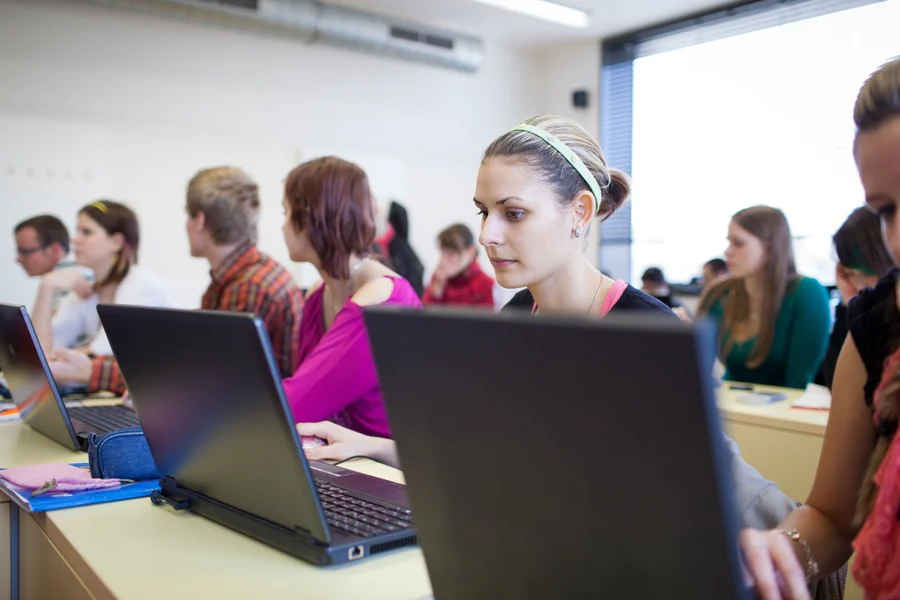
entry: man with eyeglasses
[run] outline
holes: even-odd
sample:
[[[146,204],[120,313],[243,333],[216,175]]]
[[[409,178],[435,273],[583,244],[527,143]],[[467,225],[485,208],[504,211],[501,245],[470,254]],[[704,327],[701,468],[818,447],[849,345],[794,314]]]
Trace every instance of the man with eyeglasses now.
[[[43,276],[57,268],[61,263],[69,253],[69,234],[65,226],[57,217],[50,215],[39,215],[21,222],[15,227],[14,232],[17,249],[17,261],[27,273],[31,277]]]

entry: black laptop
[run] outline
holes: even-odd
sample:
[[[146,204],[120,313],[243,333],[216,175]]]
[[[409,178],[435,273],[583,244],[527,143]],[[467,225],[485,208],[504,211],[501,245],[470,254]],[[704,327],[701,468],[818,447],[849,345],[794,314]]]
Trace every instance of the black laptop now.
[[[0,304],[0,361],[9,390],[23,420],[30,427],[63,445],[76,450],[86,450],[88,435],[93,432],[100,435],[139,424],[134,411],[121,405],[107,406],[67,406],[51,373],[26,308],[22,306]]]
[[[665,319],[591,321],[487,314],[404,311],[371,307],[364,314],[427,565],[436,598],[627,598],[633,600],[668,598],[748,598],[740,573],[737,515],[731,492],[732,482],[708,370],[712,339],[707,332]]]
[[[354,561],[417,543],[404,485],[306,459],[284,394],[279,371],[263,322],[252,315],[206,311],[184,311],[100,304],[98,312],[128,386],[161,477],[162,495],[156,499],[180,509],[187,509],[319,566]]]

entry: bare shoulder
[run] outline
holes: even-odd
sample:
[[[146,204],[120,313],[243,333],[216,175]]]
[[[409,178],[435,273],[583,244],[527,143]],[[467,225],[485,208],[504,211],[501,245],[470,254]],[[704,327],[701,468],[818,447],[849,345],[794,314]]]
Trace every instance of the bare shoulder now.
[[[364,284],[354,295],[352,299],[354,303],[360,306],[370,306],[385,303],[391,296],[394,289],[394,281],[390,278],[386,276],[379,276]]]

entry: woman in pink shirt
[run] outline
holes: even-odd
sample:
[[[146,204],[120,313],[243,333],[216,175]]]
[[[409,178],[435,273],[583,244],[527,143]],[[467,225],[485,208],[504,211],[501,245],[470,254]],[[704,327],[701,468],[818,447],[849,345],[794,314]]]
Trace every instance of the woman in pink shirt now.
[[[311,263],[319,272],[322,282],[309,293],[304,307],[300,329],[299,366],[293,375],[282,382],[296,422],[330,420],[367,435],[391,437],[376,370],[362,316],[364,307],[382,304],[403,305],[415,308],[421,307],[418,297],[407,281],[369,256],[375,233],[374,202],[366,174],[359,166],[335,157],[324,157],[301,164],[288,175],[283,202],[285,217],[283,232],[291,260]]]

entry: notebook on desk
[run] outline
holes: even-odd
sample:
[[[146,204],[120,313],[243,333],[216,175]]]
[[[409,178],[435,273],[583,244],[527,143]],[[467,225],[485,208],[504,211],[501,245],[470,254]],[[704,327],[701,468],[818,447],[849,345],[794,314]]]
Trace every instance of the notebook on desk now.
[[[250,314],[173,310],[100,304],[98,311],[142,423],[151,453],[162,477],[160,502],[191,511],[314,564],[323,565],[355,561],[417,543],[404,485],[306,459],[284,394],[279,369],[262,321]]]
[[[732,481],[707,366],[712,352],[711,335],[671,320],[607,318],[601,321],[451,312],[421,312],[372,307],[364,315],[419,531],[419,538],[436,598],[627,598],[635,600],[666,598],[748,598],[740,573],[737,517],[731,491]]]
[[[24,423],[37,431],[63,445],[77,451],[87,449],[87,438],[90,433],[96,433],[100,435],[139,424],[134,411],[122,406],[67,406],[51,373],[45,356],[25,307],[0,304],[0,359],[12,398]]]

